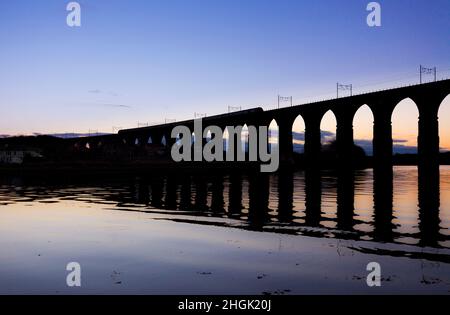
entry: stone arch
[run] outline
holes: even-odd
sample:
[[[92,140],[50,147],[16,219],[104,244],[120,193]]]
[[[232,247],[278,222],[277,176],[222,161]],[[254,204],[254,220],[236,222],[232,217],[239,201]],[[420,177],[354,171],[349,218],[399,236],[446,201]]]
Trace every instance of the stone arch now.
[[[321,139],[321,144],[322,146],[330,144],[336,140],[337,123],[337,119],[335,114],[331,109],[327,111],[326,111],[324,115],[322,117],[320,121]]]
[[[168,141],[165,135],[163,135],[161,139],[161,140],[160,144],[165,147],[169,144],[168,143],[167,141]]]
[[[439,106],[438,114],[439,124],[440,152],[450,152],[450,94],[448,94],[442,101]]]
[[[419,108],[416,102],[412,98],[406,97],[396,103],[391,114],[392,132],[393,154],[417,154],[418,152],[419,119]]]
[[[366,103],[358,107],[353,117],[354,144],[360,147],[365,151],[366,155],[371,156],[373,155],[373,140],[374,136],[373,133],[374,115],[372,110]]]
[[[277,118],[273,118],[269,124],[268,129],[268,144],[271,151],[276,147],[280,146],[279,145],[279,125],[276,119]]]
[[[229,133],[227,128],[226,126],[223,130],[223,138],[224,148],[224,152],[228,152],[229,148]]]
[[[211,130],[207,129],[207,131],[206,129],[207,133],[205,138],[205,142],[210,142],[212,138],[212,134]]]
[[[248,130],[248,126],[246,122],[245,124],[244,122],[241,134],[242,149],[246,152],[248,151],[249,140],[248,136],[249,134]]]
[[[292,136],[293,150],[294,152],[299,154],[304,153],[305,137],[305,129],[306,131],[305,121],[302,115],[300,114],[299,114],[294,121],[291,128],[292,132]]]
[[[233,144],[237,146],[236,141],[240,140],[241,142],[243,152],[245,152],[245,148],[248,132],[248,127],[247,123],[243,123],[245,124],[240,124],[235,126],[231,126],[229,127],[234,127],[236,129],[239,127],[243,128],[242,129],[240,133],[240,135],[235,135],[236,138],[234,140],[235,144]],[[224,151],[227,152],[230,150],[230,138],[229,140],[230,135],[228,131],[228,126],[226,126],[223,130]],[[235,150],[238,148],[234,148]]]

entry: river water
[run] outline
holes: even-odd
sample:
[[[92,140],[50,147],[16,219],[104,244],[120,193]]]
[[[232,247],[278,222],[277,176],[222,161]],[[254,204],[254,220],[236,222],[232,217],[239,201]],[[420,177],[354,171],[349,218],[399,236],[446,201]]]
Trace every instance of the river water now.
[[[0,294],[299,294],[416,294],[450,294],[450,167],[441,166],[438,182],[424,180],[419,186],[417,167],[394,167],[393,177],[377,176],[371,169],[342,174],[330,171],[286,173],[267,176],[214,175],[204,176],[126,176],[106,178],[48,178],[11,176],[0,179]],[[76,261],[81,267],[81,287],[68,287],[66,265]],[[367,264],[375,262],[381,266],[381,287],[368,287],[366,280],[368,275]]]

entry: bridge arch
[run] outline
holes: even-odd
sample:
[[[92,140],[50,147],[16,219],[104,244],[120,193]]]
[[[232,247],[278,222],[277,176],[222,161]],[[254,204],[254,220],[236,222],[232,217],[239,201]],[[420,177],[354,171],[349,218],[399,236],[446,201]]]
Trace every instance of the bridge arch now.
[[[357,110],[353,117],[354,143],[355,145],[361,147],[368,157],[373,155],[373,131],[374,117],[372,109],[366,104],[362,104]]]
[[[168,145],[167,139],[165,135],[163,135],[161,139],[161,140],[160,144],[165,147]]]
[[[207,132],[205,139],[205,142],[210,142],[212,139],[212,133],[210,129],[208,129]]]
[[[300,154],[304,153],[305,137],[305,122],[303,117],[301,114],[297,116],[292,125],[292,136],[293,152]]]
[[[241,123],[242,124],[235,125],[231,125],[223,127],[222,132],[223,149],[224,155],[224,159],[229,160],[232,156],[234,161],[241,161],[241,158],[247,160],[248,142],[248,127],[247,123]],[[228,127],[235,131],[230,134]],[[238,134],[239,129],[237,128],[241,128]]]
[[[279,146],[279,125],[276,119],[274,117],[270,123],[268,127],[268,147],[271,151]]]
[[[418,154],[419,121],[419,109],[417,104],[411,97],[407,97],[396,104],[391,115],[392,131],[392,150],[393,154]]]
[[[440,104],[438,114],[439,124],[440,152],[450,152],[450,93],[443,100]]]
[[[328,145],[332,143],[336,140],[337,122],[336,116],[332,110],[330,109],[323,115],[320,123],[321,137],[321,143],[322,147]]]
[[[248,152],[249,139],[248,134],[249,136],[248,125],[245,123],[242,130],[241,134],[242,150],[243,148],[244,152]]]
[[[223,139],[224,149],[224,153],[228,152],[229,148],[229,133],[227,128],[226,126],[223,130]]]

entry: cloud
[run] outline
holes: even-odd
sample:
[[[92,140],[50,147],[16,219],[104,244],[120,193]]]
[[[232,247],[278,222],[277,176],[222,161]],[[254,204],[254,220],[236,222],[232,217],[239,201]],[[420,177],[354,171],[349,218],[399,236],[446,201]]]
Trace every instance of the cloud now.
[[[107,107],[120,108],[124,108],[129,109],[133,107],[129,105],[119,104],[115,104],[105,103],[103,104],[99,104],[99,105]]]
[[[404,145],[409,141],[405,139],[393,139],[393,154],[417,154],[417,147]],[[304,132],[297,132],[293,131],[292,135],[294,143],[293,146],[295,152],[303,152],[304,148],[304,144],[300,142],[305,142],[305,136]],[[355,139],[354,143],[365,151],[368,156],[373,156],[373,143],[372,139]],[[336,134],[330,131],[321,131],[321,139],[326,141],[335,140]],[[272,137],[276,137],[278,134],[276,130],[272,131]]]
[[[304,141],[305,139],[305,134],[302,132],[292,132],[293,140],[300,141]]]
[[[322,138],[335,137],[335,133],[330,131],[323,131],[322,129],[321,134],[321,136]]]
[[[336,134],[332,132],[328,131],[321,131],[321,136],[322,140],[330,140],[336,137]],[[296,141],[305,141],[305,133],[303,132],[297,132],[293,131],[292,134],[293,140]],[[278,132],[275,130],[271,130],[271,135],[274,137],[278,136]]]
[[[99,136],[110,135],[110,133],[96,132],[92,132],[94,133],[61,133],[49,134],[47,135],[59,138],[68,139],[84,137],[93,136]]]
[[[107,107],[113,109],[113,108],[118,109],[132,109],[133,107],[133,106],[125,104],[114,103],[110,103],[104,102],[98,101],[100,102],[83,102],[75,104],[78,106],[80,105],[88,107]]]
[[[416,154],[418,149],[414,146],[406,146],[401,143],[408,143],[408,140],[400,139],[393,139],[393,154]],[[365,151],[367,155],[372,156],[373,154],[373,143],[372,139],[355,139],[354,141],[355,145],[359,146]],[[305,137],[303,132],[292,132],[293,140],[299,142],[305,141]],[[322,131],[322,140],[330,140],[330,138],[335,138],[335,133],[327,131]],[[300,143],[294,143],[294,151],[299,152],[303,152],[304,148],[304,144]]]
[[[115,97],[119,94],[113,91],[105,92],[99,89],[95,89],[93,90],[89,90],[88,93],[91,94],[103,94],[113,96]]]
[[[401,139],[393,139],[393,143],[407,143],[408,141],[409,140]]]

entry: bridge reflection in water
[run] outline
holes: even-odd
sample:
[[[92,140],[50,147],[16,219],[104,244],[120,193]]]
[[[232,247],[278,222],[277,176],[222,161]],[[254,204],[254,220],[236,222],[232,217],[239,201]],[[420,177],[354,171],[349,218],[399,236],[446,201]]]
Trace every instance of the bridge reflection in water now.
[[[281,233],[296,233],[305,235],[404,243],[435,247],[450,247],[450,204],[445,205],[447,210],[440,211],[440,178],[438,174],[419,177],[415,167],[398,167],[393,171],[388,169],[347,172],[337,172],[313,170],[295,173],[287,172],[276,175],[255,174],[251,176],[242,175],[177,177],[169,176],[137,179],[135,185],[130,185],[133,200],[118,200],[118,208],[127,208],[132,203],[150,207],[149,211],[167,210],[173,215],[171,219],[190,223],[219,225],[236,227],[259,231],[269,231]],[[450,168],[446,168],[442,173],[446,181],[450,175]],[[443,189],[448,194],[450,190],[449,182],[445,182]],[[189,215],[181,218],[175,214]],[[411,189],[410,185],[415,182],[415,188]],[[220,220],[226,218],[235,220]],[[140,207],[139,211],[146,211]]]
[[[399,243],[450,249],[450,167],[442,166],[439,173],[424,175],[414,167],[401,167],[349,172],[309,170],[295,173],[288,172],[272,175],[257,173],[250,175],[206,175],[184,176],[178,175],[127,177],[107,181],[103,179],[65,183],[39,182],[25,178],[10,180],[0,186],[0,202],[3,206],[12,203],[72,200],[101,204],[103,209],[123,211],[141,211],[155,214],[157,218],[196,224],[204,224],[261,231],[307,235],[311,236]]]

